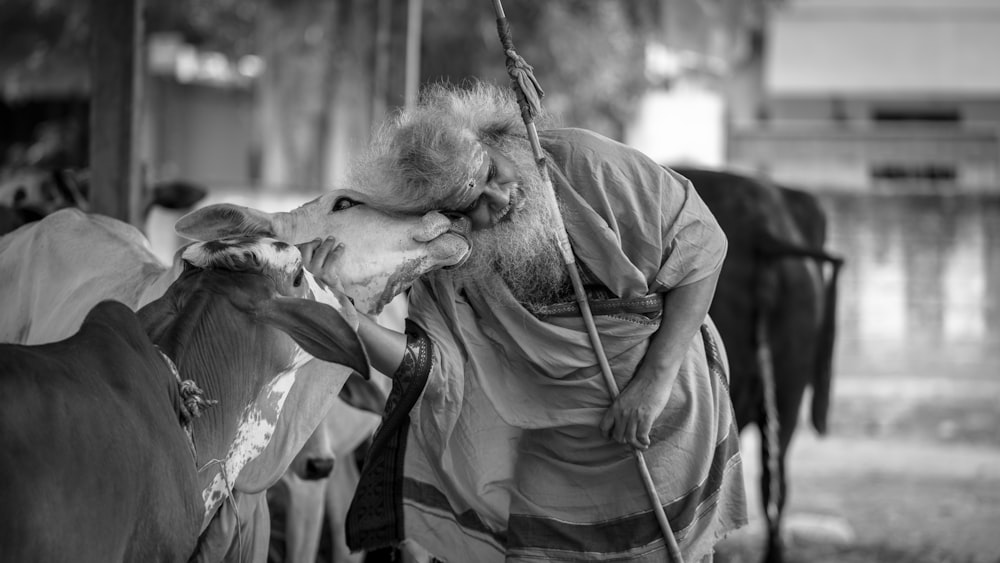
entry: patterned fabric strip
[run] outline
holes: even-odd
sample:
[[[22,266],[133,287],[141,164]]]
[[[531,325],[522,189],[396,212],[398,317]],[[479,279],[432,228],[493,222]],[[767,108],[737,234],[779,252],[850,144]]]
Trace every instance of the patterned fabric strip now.
[[[349,509],[345,526],[348,546],[352,550],[370,550],[394,546],[403,539],[402,503],[403,495],[403,471],[410,411],[422,393],[432,366],[432,342],[419,326],[407,320],[406,326],[407,342],[403,360],[393,377],[392,387],[386,405],[382,424],[376,433],[362,469],[360,481]]]

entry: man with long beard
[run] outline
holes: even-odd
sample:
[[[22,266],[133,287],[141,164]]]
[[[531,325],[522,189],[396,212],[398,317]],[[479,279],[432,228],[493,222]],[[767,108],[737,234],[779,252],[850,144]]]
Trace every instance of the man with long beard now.
[[[370,185],[412,195],[412,212],[447,209],[469,218],[473,251],[465,265],[430,275],[411,289],[406,335],[384,329],[366,317],[359,330],[374,367],[395,377],[384,421],[374,440],[347,520],[348,543],[355,549],[405,545],[451,563],[503,561],[667,561],[669,555],[630,448],[642,449],[665,513],[687,562],[710,560],[716,541],[747,521],[738,439],[727,389],[725,357],[721,342],[707,315],[727,245],[721,230],[688,181],[622,144],[580,129],[541,129],[540,136],[559,203],[554,206],[532,157],[512,95],[481,82],[465,89],[437,85],[425,91],[420,104],[386,126],[348,180],[359,191]],[[611,401],[552,232],[557,212],[562,215],[620,395]],[[305,246],[306,263],[321,276],[337,258],[330,244]]]

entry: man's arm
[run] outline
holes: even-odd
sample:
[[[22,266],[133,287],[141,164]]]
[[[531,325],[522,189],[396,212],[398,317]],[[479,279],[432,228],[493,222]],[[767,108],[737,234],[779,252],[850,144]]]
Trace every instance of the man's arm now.
[[[365,314],[359,314],[359,321],[358,334],[365,347],[371,366],[382,373],[391,375],[396,373],[402,361],[407,343],[406,335],[381,325]]]
[[[600,424],[601,429],[610,439],[644,450],[650,446],[649,434],[655,420],[662,412],[666,405],[681,365],[691,341],[705,320],[714,295],[721,267],[707,277],[695,282],[674,288],[665,294],[661,325],[651,338],[649,347],[633,378],[605,414]]]
[[[374,319],[359,311],[358,316],[359,320],[358,333],[368,355],[370,365],[383,374],[395,374],[402,361],[407,342],[406,335],[378,324]],[[318,239],[298,245],[305,268],[328,285],[342,292],[343,288],[338,276],[336,263],[342,251],[342,244],[337,243],[333,237]]]

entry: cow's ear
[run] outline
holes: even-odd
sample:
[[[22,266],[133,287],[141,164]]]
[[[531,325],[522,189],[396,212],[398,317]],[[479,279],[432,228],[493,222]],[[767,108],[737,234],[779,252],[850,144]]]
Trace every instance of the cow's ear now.
[[[358,409],[381,415],[383,413],[387,398],[381,387],[373,380],[363,378],[356,373],[351,373],[341,390],[338,397],[349,405]]]
[[[175,225],[175,232],[179,235],[192,240],[206,241],[235,236],[256,235],[274,237],[275,231],[274,216],[270,213],[238,205],[222,203],[210,205],[191,212],[180,218]]]
[[[334,307],[313,301],[297,298],[279,296],[256,303],[255,318],[276,327],[286,333],[308,353],[319,359],[352,368],[367,380],[370,376],[368,357],[357,333]]]

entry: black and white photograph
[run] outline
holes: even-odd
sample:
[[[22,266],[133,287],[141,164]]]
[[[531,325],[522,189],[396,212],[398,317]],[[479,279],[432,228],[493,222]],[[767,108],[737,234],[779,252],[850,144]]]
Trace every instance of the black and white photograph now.
[[[1000,0],[4,0],[0,5],[0,563],[1000,563]]]

